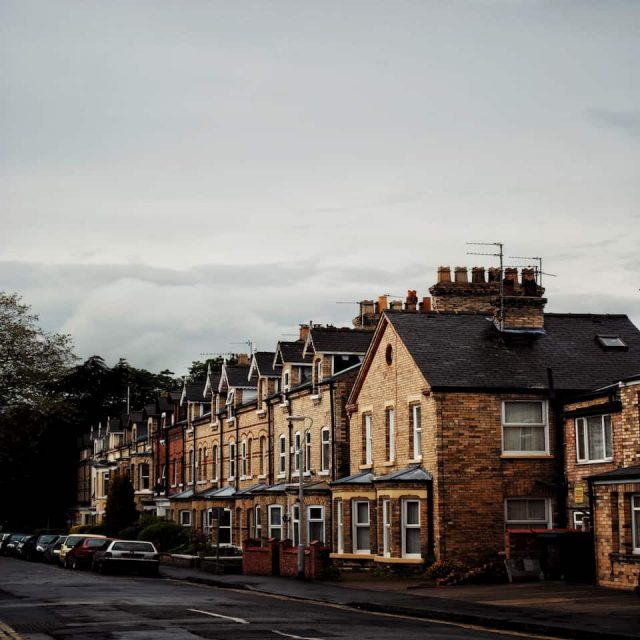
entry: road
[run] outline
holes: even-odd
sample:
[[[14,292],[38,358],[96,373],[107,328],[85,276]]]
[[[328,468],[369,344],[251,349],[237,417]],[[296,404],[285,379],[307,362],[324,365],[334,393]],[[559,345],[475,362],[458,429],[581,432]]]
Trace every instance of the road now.
[[[83,571],[73,571],[37,563],[29,563],[9,558],[0,558],[0,620],[25,638],[31,640],[102,640],[144,640],[249,639],[271,639],[292,638],[296,640],[368,639],[375,640],[400,637],[425,638],[432,640],[473,640],[516,637],[510,634],[363,612],[343,607],[229,589],[223,589],[161,578],[157,579],[132,576],[102,576]],[[0,624],[0,638],[7,638]]]

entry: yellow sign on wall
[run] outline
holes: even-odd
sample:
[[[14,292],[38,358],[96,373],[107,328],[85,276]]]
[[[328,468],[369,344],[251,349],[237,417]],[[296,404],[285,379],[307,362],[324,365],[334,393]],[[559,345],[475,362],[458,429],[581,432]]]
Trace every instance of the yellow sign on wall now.
[[[583,485],[579,484],[576,484],[574,488],[574,499],[575,503],[579,503],[580,504],[584,502],[584,489]]]

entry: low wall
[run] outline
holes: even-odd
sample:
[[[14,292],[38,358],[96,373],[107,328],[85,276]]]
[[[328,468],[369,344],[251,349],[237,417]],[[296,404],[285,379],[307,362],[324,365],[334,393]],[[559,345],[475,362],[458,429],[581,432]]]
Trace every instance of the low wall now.
[[[298,577],[298,547],[293,547],[290,540],[281,541],[271,539],[263,542],[249,539],[243,543],[243,559],[242,572],[246,575],[279,575],[289,577]],[[304,553],[304,568],[305,578],[312,580],[323,579],[329,564],[329,548],[319,543],[314,541],[310,546],[306,547]]]

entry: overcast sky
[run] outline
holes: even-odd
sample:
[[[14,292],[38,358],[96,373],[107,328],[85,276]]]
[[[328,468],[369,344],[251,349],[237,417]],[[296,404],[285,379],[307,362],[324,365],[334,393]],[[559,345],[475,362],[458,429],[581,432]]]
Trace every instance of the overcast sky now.
[[[398,0],[174,0],[143,1],[0,0],[0,289],[20,292],[48,330],[71,333],[78,356],[103,355],[111,365],[121,355],[137,366],[181,372],[204,352],[238,351],[249,338],[262,350],[272,350],[279,339],[291,339],[300,322],[349,324],[357,305],[335,304],[414,290],[427,296],[439,265],[496,264],[491,257],[466,256],[466,241],[504,242],[506,256],[543,256],[547,279],[548,311],[626,313],[640,326],[640,3],[634,1]]]

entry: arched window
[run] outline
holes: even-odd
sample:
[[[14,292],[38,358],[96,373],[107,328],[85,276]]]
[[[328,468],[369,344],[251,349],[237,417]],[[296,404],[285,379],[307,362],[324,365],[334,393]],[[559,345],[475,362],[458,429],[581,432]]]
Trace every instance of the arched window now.
[[[328,427],[323,427],[321,431],[321,472],[329,472],[330,456],[330,433]]]
[[[212,450],[212,480],[218,480],[219,452],[218,444],[214,444]]]
[[[229,455],[229,460],[228,467],[229,471],[228,475],[228,479],[234,479],[236,475],[236,444],[234,440],[231,440],[228,445]]]
[[[243,437],[241,441],[241,477],[243,478],[247,476],[248,474],[247,451],[247,440]]]
[[[253,438],[249,437],[247,443],[247,476],[252,476],[253,472],[252,467],[252,442]]]
[[[301,450],[301,444],[302,446],[301,437],[301,433],[296,431],[294,438],[294,472],[300,472]]]
[[[266,450],[266,437],[261,435],[259,442],[259,474],[262,476],[266,474],[266,466],[265,462]]]
[[[203,456],[202,460],[203,464],[202,463],[201,479],[205,481],[208,479],[208,450],[206,446],[203,449]]]
[[[198,481],[201,480],[202,470],[202,447],[199,447],[198,452],[198,456],[197,469],[196,478]]]

